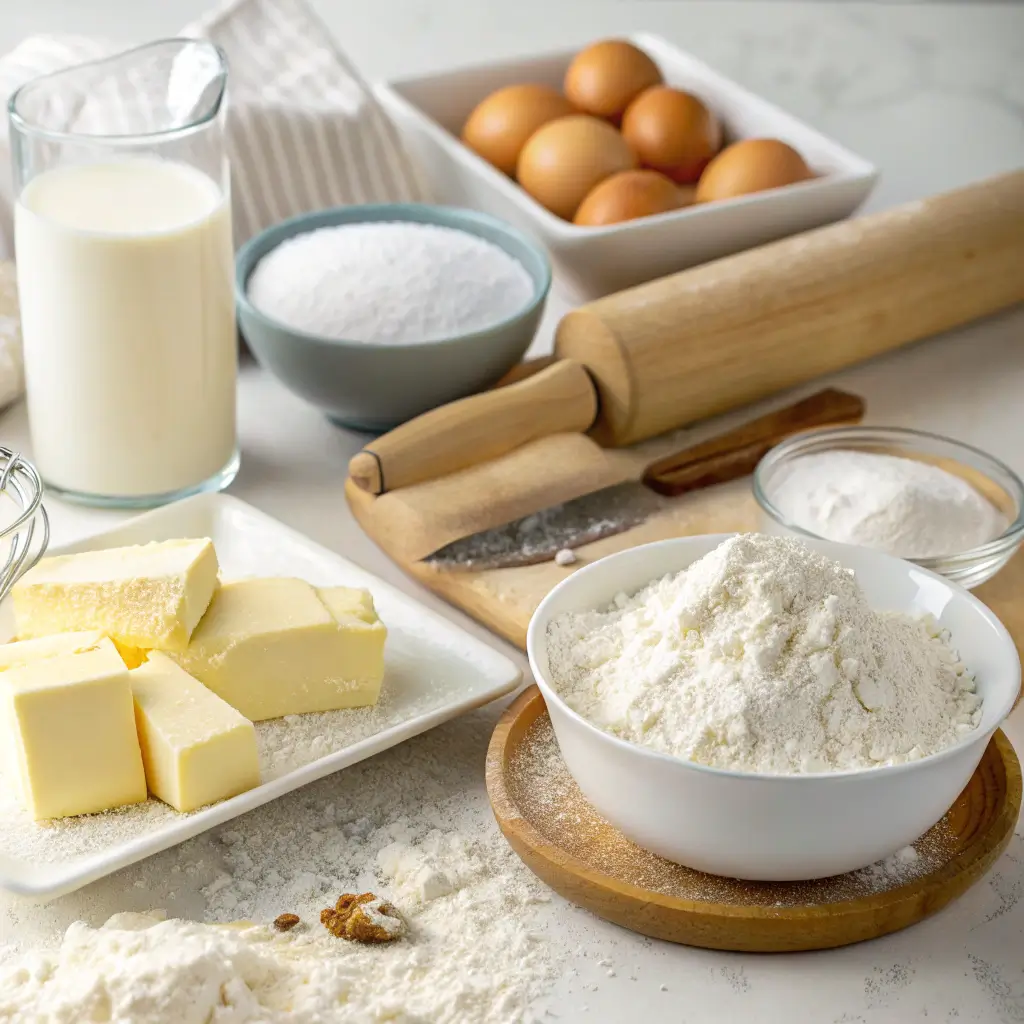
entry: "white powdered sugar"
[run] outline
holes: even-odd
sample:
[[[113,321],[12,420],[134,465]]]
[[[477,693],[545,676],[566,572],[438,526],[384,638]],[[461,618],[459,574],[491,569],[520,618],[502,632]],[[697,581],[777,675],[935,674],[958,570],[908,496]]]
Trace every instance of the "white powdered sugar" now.
[[[826,539],[880,550],[905,558],[929,558],[964,552],[996,538],[1007,526],[1004,514],[965,480],[939,467],[912,459],[867,452],[838,450],[800,456],[778,467],[771,478],[769,499],[790,523]]]
[[[762,773],[806,773],[869,768],[914,760],[950,746],[980,723],[982,701],[971,676],[934,621],[872,610],[851,572],[792,539],[750,534],[729,539],[684,571],[655,581],[633,597],[621,594],[611,609],[561,615],[550,624],[548,633],[551,676],[557,690],[572,708],[602,729],[640,745],[716,767]]]
[[[321,228],[284,241],[259,261],[248,282],[248,297],[256,309],[290,327],[331,339],[381,344],[408,344],[434,341],[491,327],[522,311],[534,295],[533,281],[521,263],[497,246],[462,230],[426,224],[398,222],[367,222]]]
[[[204,881],[205,923],[134,913],[119,914],[101,927],[73,924],[58,948],[0,955],[0,1019],[15,1024],[76,1024],[89,1019],[151,1024],[367,1024],[386,1021],[412,1024],[514,1024],[533,1019],[531,1008],[558,974],[551,929],[557,926],[547,890],[516,857],[490,819],[482,786],[466,791],[492,723],[463,720],[320,782],[159,856],[146,874],[130,868],[115,882],[126,909],[142,900],[176,901],[175,891]],[[319,912],[345,892],[370,892],[394,905],[409,926],[405,936],[378,946],[333,938],[319,922]],[[283,935],[269,926],[283,912],[298,913],[303,923]]]

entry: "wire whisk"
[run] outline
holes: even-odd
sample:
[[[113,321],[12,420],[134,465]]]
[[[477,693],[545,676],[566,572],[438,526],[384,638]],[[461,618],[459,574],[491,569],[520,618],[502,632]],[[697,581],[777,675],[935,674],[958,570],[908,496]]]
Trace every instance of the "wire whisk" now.
[[[19,579],[37,563],[46,551],[50,538],[49,518],[42,502],[44,486],[36,468],[19,454],[0,445],[0,494],[9,496],[20,511],[16,519],[0,528],[0,540],[7,548],[6,558],[0,570],[0,600],[5,598]]]

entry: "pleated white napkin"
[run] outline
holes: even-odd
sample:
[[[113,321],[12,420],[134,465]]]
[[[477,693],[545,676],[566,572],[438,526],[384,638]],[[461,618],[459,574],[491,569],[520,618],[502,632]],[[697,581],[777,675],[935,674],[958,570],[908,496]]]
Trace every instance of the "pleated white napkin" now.
[[[240,244],[273,223],[300,213],[329,206],[377,202],[430,201],[429,193],[393,126],[360,76],[303,0],[230,0],[180,32],[180,36],[211,39],[225,51],[229,64],[227,131],[232,174],[232,198],[236,244]],[[127,49],[104,40],[56,36],[30,37],[0,61],[0,102],[4,107],[16,88],[34,77]],[[21,361],[13,296],[4,293],[4,276],[0,267],[0,407],[21,394]],[[0,259],[13,257],[12,192],[7,122],[0,124]]]

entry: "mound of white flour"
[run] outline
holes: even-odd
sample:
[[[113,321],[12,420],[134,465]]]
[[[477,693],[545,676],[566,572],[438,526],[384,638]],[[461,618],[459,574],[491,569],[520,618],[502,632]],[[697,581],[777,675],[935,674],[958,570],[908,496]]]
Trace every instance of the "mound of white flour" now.
[[[16,1024],[81,1024],[87,1020],[133,1024],[369,1024],[375,1022],[449,1024],[512,1024],[527,1019],[529,1003],[552,981],[553,965],[533,923],[538,906],[549,898],[496,832],[485,837],[434,829],[416,842],[391,841],[377,855],[375,888],[397,902],[410,928],[408,936],[391,944],[367,946],[331,937],[312,913],[294,930],[281,935],[265,924],[214,925],[133,913],[118,914],[98,929],[81,922],[70,925],[58,950],[29,952],[0,965],[0,1021]],[[337,855],[342,864],[364,852],[364,843],[354,836]],[[314,847],[323,836],[300,834],[300,844]],[[273,891],[272,879],[264,875],[262,884]],[[389,831],[402,831],[401,822],[393,822]],[[337,890],[319,903],[333,903]],[[238,878],[233,890],[246,892]]]
[[[611,609],[561,615],[548,626],[550,675],[557,690],[574,710],[604,730],[635,743],[707,765],[763,773],[803,773],[865,768],[911,761],[943,749],[980,724],[982,702],[972,678],[935,622],[872,610],[851,572],[792,539],[750,534],[732,538],[682,572],[655,581],[633,597],[620,593]]]

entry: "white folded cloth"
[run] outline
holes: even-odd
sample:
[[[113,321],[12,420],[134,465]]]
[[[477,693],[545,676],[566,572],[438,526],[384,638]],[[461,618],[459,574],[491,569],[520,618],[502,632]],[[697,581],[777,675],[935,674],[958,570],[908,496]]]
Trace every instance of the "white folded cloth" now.
[[[20,397],[24,387],[22,355],[14,265],[8,262],[0,264],[0,409]]]
[[[238,245],[277,221],[307,211],[337,205],[379,202],[430,201],[428,189],[402,144],[400,136],[360,76],[303,0],[230,0],[180,32],[180,36],[211,39],[225,51],[229,63],[227,135],[232,172],[232,194],[235,240]],[[26,81],[46,73],[113,54],[126,48],[103,40],[56,36],[30,37],[0,61],[0,100],[4,109],[11,94]],[[14,300],[4,292],[8,268],[0,268],[0,407],[21,394],[21,362]],[[6,117],[0,127],[0,259],[13,257],[12,188]]]

